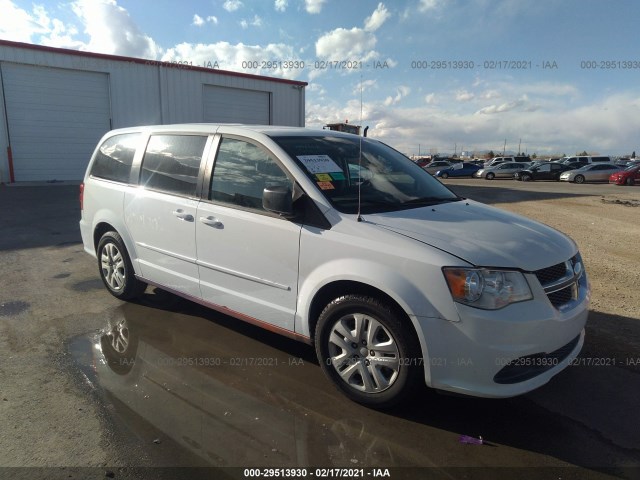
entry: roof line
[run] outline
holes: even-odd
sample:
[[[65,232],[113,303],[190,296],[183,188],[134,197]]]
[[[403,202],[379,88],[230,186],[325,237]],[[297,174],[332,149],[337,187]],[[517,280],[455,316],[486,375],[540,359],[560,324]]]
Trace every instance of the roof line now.
[[[54,53],[70,55],[88,58],[93,58],[139,64],[194,71],[245,78],[283,83],[304,87],[308,86],[308,82],[299,81],[267,76],[201,67],[185,64],[180,64],[169,62],[116,55],[90,52],[63,48],[52,47],[21,42],[17,42],[0,39],[0,46],[19,48]]]

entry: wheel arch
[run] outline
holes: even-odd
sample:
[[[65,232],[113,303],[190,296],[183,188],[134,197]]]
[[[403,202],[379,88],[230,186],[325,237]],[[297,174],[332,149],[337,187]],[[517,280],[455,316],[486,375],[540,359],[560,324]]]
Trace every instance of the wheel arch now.
[[[93,228],[92,236],[94,251],[97,255],[97,250],[98,244],[103,235],[109,231],[113,231],[119,234],[124,244],[136,274],[141,274],[135,245],[127,230],[122,222],[114,221],[102,216],[102,220],[97,221]]]

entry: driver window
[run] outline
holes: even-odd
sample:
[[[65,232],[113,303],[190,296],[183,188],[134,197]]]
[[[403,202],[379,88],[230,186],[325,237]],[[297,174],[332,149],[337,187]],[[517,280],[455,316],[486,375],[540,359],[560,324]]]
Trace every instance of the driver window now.
[[[264,211],[262,205],[263,191],[265,187],[278,185],[293,188],[293,183],[266,150],[246,141],[223,137],[215,162],[208,199],[216,202]]]

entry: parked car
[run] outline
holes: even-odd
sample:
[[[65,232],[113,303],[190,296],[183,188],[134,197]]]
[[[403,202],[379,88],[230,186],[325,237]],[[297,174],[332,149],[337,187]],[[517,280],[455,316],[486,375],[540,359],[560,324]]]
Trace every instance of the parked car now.
[[[151,284],[231,316],[314,346],[323,373],[349,398],[372,407],[387,407],[410,396],[420,381],[439,390],[485,397],[511,397],[542,386],[574,360],[583,346],[590,296],[588,279],[576,243],[562,233],[538,222],[460,197],[401,154],[381,142],[341,132],[288,127],[199,124],[130,127],[109,132],[98,142],[80,188],[80,228],[84,250],[96,259],[99,274],[107,290],[119,300],[136,299]]]
[[[553,163],[545,162],[513,174],[514,179],[523,181],[544,180],[553,180],[558,181],[561,173],[570,170],[570,166],[558,163]]]
[[[611,174],[609,178],[609,182],[618,185],[625,185],[632,186],[636,184],[640,183],[640,165],[632,165],[624,170]]]
[[[453,164],[448,161],[445,161],[440,160],[436,161],[433,161],[428,165],[425,167],[423,167],[424,170],[433,175],[439,170],[449,167]]]
[[[495,157],[485,162],[484,165],[486,167],[495,166],[502,163],[509,162],[530,162],[530,157],[526,156],[504,156],[502,157]]]
[[[435,174],[436,177],[444,178],[445,179],[451,177],[471,177],[476,172],[480,169],[480,166],[472,164],[473,163],[464,162],[459,166],[457,165],[449,167],[445,169],[437,171]]]
[[[473,176],[477,178],[484,178],[488,180],[491,180],[495,178],[513,178],[514,173],[527,169],[529,167],[530,163],[510,162],[505,162],[492,167],[488,167],[478,170]]]
[[[615,165],[610,163],[603,163],[599,164],[599,163],[586,165],[576,170],[571,170],[561,173],[560,178],[561,181],[566,181],[578,183],[580,184],[586,182],[603,182],[607,181],[612,173],[621,170],[621,167]]]

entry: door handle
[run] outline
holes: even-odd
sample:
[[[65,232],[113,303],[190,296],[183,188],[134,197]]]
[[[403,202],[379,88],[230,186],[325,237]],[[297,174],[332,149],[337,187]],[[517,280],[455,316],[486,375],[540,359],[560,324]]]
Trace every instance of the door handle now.
[[[180,219],[188,222],[192,222],[194,219],[193,215],[187,213],[182,209],[178,209],[174,211],[173,210],[173,215]]]
[[[222,222],[221,222],[216,218],[212,216],[207,216],[209,217],[200,217],[200,222],[207,225],[211,226],[215,228],[222,229],[224,226]]]

